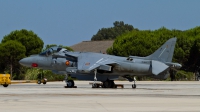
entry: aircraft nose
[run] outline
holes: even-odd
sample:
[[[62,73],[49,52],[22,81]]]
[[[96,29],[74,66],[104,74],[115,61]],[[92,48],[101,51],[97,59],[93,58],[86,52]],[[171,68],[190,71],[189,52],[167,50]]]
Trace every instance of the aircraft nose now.
[[[31,63],[30,58],[24,58],[20,60],[19,63],[24,66],[30,67],[31,65]]]

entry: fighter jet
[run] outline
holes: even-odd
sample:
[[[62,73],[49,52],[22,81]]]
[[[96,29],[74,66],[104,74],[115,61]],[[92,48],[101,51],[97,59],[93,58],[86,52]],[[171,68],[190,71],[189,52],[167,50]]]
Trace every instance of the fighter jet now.
[[[127,57],[123,57],[105,54],[89,52],[73,52],[63,48],[57,47],[53,47],[46,50],[37,55],[33,55],[29,57],[21,59],[19,63],[24,66],[38,68],[46,70],[51,70],[57,74],[65,74],[66,78],[65,80],[67,87],[74,87],[74,80],[68,80],[68,76],[74,77],[79,80],[90,80],[94,81],[92,85],[93,88],[99,87],[98,86],[95,81],[101,81],[103,84],[102,88],[113,88],[115,85],[114,80],[118,79],[120,76],[125,78],[131,82],[134,81],[132,88],[136,88],[135,79],[133,76],[147,76],[159,79],[165,79],[169,76],[169,72],[170,68],[181,68],[182,66],[181,64],[172,62],[172,59],[177,38],[171,38],[152,54],[148,56],[144,57],[132,56]]]

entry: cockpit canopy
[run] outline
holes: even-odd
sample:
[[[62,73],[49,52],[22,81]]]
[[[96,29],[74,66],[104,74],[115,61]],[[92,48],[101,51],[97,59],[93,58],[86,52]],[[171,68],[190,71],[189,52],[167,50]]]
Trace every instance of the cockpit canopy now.
[[[69,51],[67,49],[56,46],[55,46],[53,47],[52,47],[44,51],[39,54],[40,55],[48,56],[53,54],[56,53],[57,53],[61,51]]]

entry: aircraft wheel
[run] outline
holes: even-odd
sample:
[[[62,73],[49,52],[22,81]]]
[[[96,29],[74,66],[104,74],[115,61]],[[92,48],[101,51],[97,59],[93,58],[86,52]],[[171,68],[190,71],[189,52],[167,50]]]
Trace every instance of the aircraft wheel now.
[[[67,86],[71,88],[72,87],[74,87],[74,81],[72,80],[68,80],[67,82]]]
[[[41,84],[41,80],[39,80],[38,79],[37,84]]]
[[[2,86],[7,87],[8,87],[8,84],[5,84]]]
[[[113,80],[107,80],[103,82],[103,88],[114,88],[115,86],[115,84]]]
[[[109,88],[110,86],[110,82],[108,81],[104,81],[103,84],[104,89],[105,88]]]
[[[134,90],[136,88],[136,84],[133,84],[132,87]]]

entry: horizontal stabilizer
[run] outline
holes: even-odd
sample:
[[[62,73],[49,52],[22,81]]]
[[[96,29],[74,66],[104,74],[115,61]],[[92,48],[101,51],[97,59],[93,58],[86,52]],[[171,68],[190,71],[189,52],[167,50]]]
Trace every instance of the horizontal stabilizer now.
[[[152,74],[157,75],[169,68],[169,66],[167,66],[167,65],[163,63],[158,61],[152,60],[151,63],[152,70]]]

